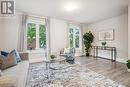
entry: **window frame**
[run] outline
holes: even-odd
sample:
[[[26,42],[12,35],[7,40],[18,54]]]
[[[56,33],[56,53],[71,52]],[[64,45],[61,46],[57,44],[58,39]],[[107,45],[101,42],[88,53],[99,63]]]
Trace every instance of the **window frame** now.
[[[46,31],[46,26],[42,24],[39,24],[39,32],[40,30],[40,26],[43,26],[45,29],[45,33],[44,31],[45,35],[45,40],[47,38],[46,35],[47,34]],[[40,31],[39,34],[39,47],[40,49],[44,49],[44,47],[40,47]],[[45,46],[46,46],[46,40],[45,42]],[[45,48],[46,48],[47,47],[45,47]]]
[[[36,24],[36,47],[34,51],[37,50],[43,50],[45,48],[40,48],[39,41],[40,36],[39,38],[39,36],[40,32],[39,34],[40,25],[45,25],[45,31],[46,29],[46,25],[45,20],[47,19],[43,18],[38,17],[40,18],[30,17],[28,17],[26,25],[26,32],[29,32],[28,31],[28,23],[31,23]],[[28,38],[27,40],[27,33],[26,34],[26,45],[27,43],[26,48],[27,48],[28,43],[27,42]],[[46,33],[47,35],[47,30]],[[27,50],[29,51],[28,48]],[[47,37],[46,38],[47,40]]]
[[[81,39],[82,41],[81,36],[81,28],[79,24],[69,24],[69,32],[68,36],[69,40],[68,38],[69,42],[69,48],[71,48],[70,43],[70,29],[73,29],[73,47],[77,49],[80,49],[81,47]],[[79,36],[78,34],[79,40],[79,47],[76,47],[75,40],[77,35],[75,33],[76,29],[80,30],[79,31]]]

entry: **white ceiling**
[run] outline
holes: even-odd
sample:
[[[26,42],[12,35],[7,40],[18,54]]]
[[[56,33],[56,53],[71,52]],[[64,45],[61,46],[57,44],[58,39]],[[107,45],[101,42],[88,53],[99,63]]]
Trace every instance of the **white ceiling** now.
[[[48,16],[56,18],[63,19],[71,21],[79,22],[84,23],[90,23],[102,20],[115,16],[119,15],[125,12],[127,12],[127,9],[129,0],[15,0],[16,8],[18,10],[30,13],[30,14],[34,14],[39,15]],[[70,3],[68,2],[74,3],[77,7],[78,8],[73,11],[67,12],[64,7],[65,7],[66,3]]]

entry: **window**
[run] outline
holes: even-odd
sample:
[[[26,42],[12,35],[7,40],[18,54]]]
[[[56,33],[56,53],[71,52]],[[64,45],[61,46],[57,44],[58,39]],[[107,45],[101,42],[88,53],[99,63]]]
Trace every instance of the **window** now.
[[[40,49],[46,48],[46,31],[45,20],[41,19],[33,18],[29,18],[28,22],[27,23],[27,50],[31,50]]]
[[[31,50],[36,48],[36,24],[32,23],[28,23],[27,26],[27,49],[30,50]]]
[[[79,29],[75,29],[75,47],[78,48],[79,48]]]
[[[69,44],[70,48],[74,47],[75,48],[79,48],[80,46],[80,42],[79,38],[80,34],[79,31],[80,33],[80,27],[76,25],[69,25]]]
[[[45,25],[40,24],[39,27],[39,46],[40,48],[44,48],[46,45],[46,30]]]

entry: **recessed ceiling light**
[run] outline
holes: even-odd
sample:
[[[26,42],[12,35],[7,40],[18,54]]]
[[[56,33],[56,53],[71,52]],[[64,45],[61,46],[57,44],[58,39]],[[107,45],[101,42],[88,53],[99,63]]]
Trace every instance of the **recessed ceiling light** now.
[[[69,2],[70,3],[66,3],[64,7],[65,10],[70,12],[75,10],[79,8],[78,7],[75,3]]]

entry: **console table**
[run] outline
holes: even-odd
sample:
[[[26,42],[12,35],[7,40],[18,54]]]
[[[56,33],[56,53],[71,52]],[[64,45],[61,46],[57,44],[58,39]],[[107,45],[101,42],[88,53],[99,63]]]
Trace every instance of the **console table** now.
[[[93,50],[94,54],[94,57],[99,57],[98,54],[99,52],[97,51],[102,50],[107,50],[111,52],[111,58],[110,58],[112,62],[116,61],[116,47],[110,47],[104,46],[106,47],[102,46],[93,46],[94,52]]]

